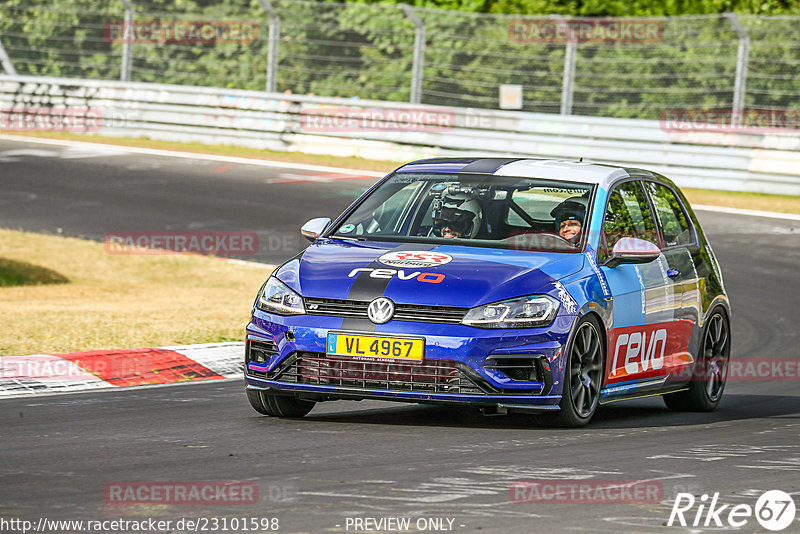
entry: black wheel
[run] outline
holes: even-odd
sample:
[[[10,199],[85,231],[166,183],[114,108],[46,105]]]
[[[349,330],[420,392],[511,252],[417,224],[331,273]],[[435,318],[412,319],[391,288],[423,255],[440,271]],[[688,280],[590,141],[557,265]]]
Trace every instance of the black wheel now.
[[[316,402],[299,400],[289,396],[281,396],[258,390],[247,389],[247,397],[252,407],[258,412],[262,414],[277,417],[300,418],[311,412]]]
[[[728,319],[722,311],[716,311],[708,320],[704,330],[700,352],[687,390],[662,396],[666,405],[671,409],[679,411],[712,411],[716,409],[722,397],[727,377],[730,354],[730,331]]]
[[[541,419],[543,422],[563,427],[580,427],[586,425],[592,418],[599,403],[600,388],[602,384],[605,353],[598,321],[591,315],[580,320],[569,345],[560,410],[557,414],[549,415]]]

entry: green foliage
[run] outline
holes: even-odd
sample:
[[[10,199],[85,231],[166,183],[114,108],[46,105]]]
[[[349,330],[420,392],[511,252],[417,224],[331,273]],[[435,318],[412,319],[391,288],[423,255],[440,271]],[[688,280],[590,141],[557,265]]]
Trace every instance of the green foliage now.
[[[547,21],[534,15],[651,17],[690,14],[696,16],[655,19],[664,30],[654,42],[581,42],[577,47],[573,114],[658,119],[664,110],[731,107],[738,45],[736,33],[719,12],[736,11],[751,37],[746,103],[750,108],[797,108],[800,80],[800,18],[766,18],[762,15],[800,13],[800,2],[788,0],[409,0],[426,24],[426,42],[422,94],[422,103],[483,108],[497,108],[500,84],[522,84],[525,111],[559,113],[564,72],[565,45],[518,38],[513,29],[516,22]],[[281,22],[278,57],[277,90],[297,93],[403,101],[409,100],[415,27],[396,3],[274,0]],[[248,42],[193,44],[181,43],[132,44],[131,80],[263,90],[266,82],[268,17],[258,0],[134,0],[137,21],[245,21],[258,27],[258,39]],[[109,24],[123,20],[124,12],[122,0],[4,0],[0,6],[0,37],[19,73],[86,78],[119,79],[123,44],[109,41],[104,32]]]

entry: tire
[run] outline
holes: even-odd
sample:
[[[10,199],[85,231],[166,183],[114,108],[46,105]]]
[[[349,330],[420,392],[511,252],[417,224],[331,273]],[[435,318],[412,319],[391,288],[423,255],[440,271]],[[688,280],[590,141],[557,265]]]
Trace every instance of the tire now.
[[[258,390],[246,389],[247,397],[252,407],[261,414],[276,417],[299,418],[304,416],[312,410],[316,403],[311,401],[304,401],[288,396],[281,396]]]
[[[568,347],[563,389],[559,412],[540,417],[540,421],[553,426],[574,428],[585,426],[592,418],[598,406],[604,371],[605,351],[600,325],[595,317],[590,315],[583,318],[579,321]]]
[[[725,313],[718,310],[709,317],[704,328],[700,352],[687,390],[662,396],[668,408],[677,411],[684,411],[707,412],[714,411],[720,403],[726,382],[730,357],[730,327],[728,319]]]

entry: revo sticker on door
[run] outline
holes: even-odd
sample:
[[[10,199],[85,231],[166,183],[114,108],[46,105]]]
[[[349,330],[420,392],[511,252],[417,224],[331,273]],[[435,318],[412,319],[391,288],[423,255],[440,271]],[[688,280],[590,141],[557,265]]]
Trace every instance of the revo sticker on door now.
[[[607,383],[612,383],[636,379],[663,376],[692,361],[687,352],[688,337],[686,333],[687,326],[691,326],[691,321],[682,320],[613,329],[609,332],[606,369],[607,375]]]

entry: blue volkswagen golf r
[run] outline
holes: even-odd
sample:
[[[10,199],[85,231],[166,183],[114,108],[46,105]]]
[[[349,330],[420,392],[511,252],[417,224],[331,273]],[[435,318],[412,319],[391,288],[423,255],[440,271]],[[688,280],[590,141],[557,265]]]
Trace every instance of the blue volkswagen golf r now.
[[[730,309],[718,263],[686,198],[669,179],[647,170],[567,161],[495,158],[437,158],[404,165],[374,185],[333,222],[326,218],[311,219],[300,231],[312,242],[305,251],[277,268],[258,293],[247,328],[245,366],[248,399],[257,412],[271,416],[302,417],[320,401],[375,399],[409,402],[473,405],[487,413],[532,412],[559,426],[580,426],[589,422],[600,403],[660,394],[671,409],[705,411],[716,409],[723,394],[730,355]]]

